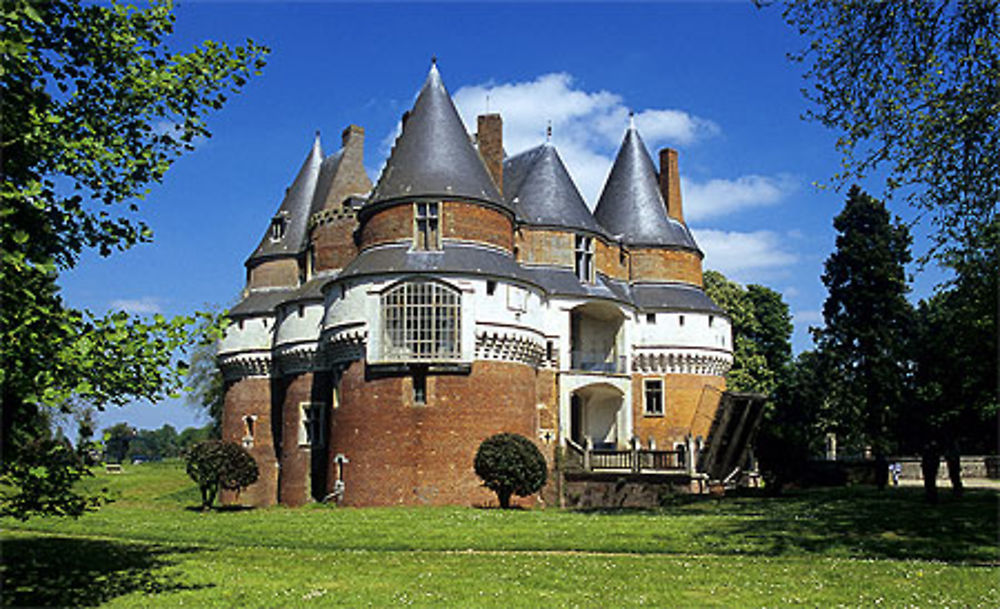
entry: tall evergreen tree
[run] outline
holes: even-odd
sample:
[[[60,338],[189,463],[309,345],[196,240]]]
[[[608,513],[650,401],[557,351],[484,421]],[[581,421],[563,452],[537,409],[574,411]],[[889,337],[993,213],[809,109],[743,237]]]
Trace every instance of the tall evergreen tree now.
[[[892,447],[892,433],[896,417],[904,403],[908,362],[907,339],[913,311],[905,296],[909,290],[905,266],[911,259],[910,249],[911,237],[905,225],[891,217],[883,204],[855,186],[850,189],[844,210],[833,220],[837,234],[835,252],[827,259],[822,280],[829,293],[824,305],[825,328],[816,331],[816,338],[830,377],[830,401],[840,425],[840,430],[859,447],[871,447],[879,463]],[[885,469],[879,466],[877,480],[881,487],[885,482]]]

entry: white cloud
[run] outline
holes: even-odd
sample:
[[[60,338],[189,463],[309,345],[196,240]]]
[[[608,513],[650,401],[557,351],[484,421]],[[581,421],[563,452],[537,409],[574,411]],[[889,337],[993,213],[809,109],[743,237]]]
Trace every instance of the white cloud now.
[[[571,75],[564,73],[549,73],[530,81],[511,83],[491,83],[462,87],[453,96],[465,124],[471,131],[475,130],[477,116],[487,111],[501,113],[504,121],[504,146],[508,154],[516,154],[545,142],[547,125],[552,125],[552,139],[582,194],[593,208],[596,202],[628,123],[628,108],[620,95],[605,90],[589,92],[577,87]],[[676,109],[648,109],[636,114],[637,125],[647,145],[654,150],[664,144],[687,145],[718,133],[718,127],[710,121]]]
[[[162,313],[162,309],[157,298],[147,296],[137,299],[117,299],[110,302],[110,308],[124,311],[128,313],[141,314]]]
[[[720,271],[729,278],[744,283],[753,283],[760,282],[767,278],[785,274],[790,266],[798,261],[797,255],[785,249],[782,236],[774,231],[734,232],[709,229],[693,229],[693,233],[700,247],[705,253],[704,268]]]
[[[502,113],[504,124],[504,148],[508,154],[516,154],[545,142],[547,125],[552,125],[552,139],[582,195],[592,209],[595,205],[627,127],[629,109],[621,95],[606,90],[588,91],[578,86],[571,74],[549,73],[528,81],[505,83],[488,82],[459,88],[452,96],[468,131],[475,132],[477,116],[488,111]],[[735,212],[741,209],[778,204],[799,185],[792,176],[747,175],[733,179],[715,179],[703,182],[682,178],[685,218],[694,222]],[[654,152],[665,145],[678,146],[690,145],[720,133],[720,127],[710,120],[678,109],[650,108],[635,113],[636,124],[648,148]],[[382,139],[380,148],[387,155],[399,133],[399,125]]]
[[[701,182],[682,177],[682,191],[684,199],[684,214],[687,221],[698,221],[733,213],[746,208],[770,206],[778,204],[798,187],[798,180],[788,174],[781,174],[775,177],[756,175],[746,175],[733,180],[717,179]]]

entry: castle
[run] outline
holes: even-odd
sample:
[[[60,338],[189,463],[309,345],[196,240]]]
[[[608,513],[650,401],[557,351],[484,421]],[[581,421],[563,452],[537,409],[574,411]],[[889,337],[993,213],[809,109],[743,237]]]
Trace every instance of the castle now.
[[[233,500],[254,505],[298,505],[334,495],[343,505],[482,504],[494,498],[473,473],[473,456],[482,439],[504,430],[535,440],[553,468],[558,454],[613,455],[640,448],[675,458],[667,467],[680,467],[695,438],[707,436],[733,359],[730,321],[702,289],[702,254],[684,222],[676,151],[660,150],[658,171],[634,125],[629,127],[593,214],[589,210],[551,143],[505,157],[500,115],[479,116],[475,138],[468,135],[437,70],[433,65],[373,188],[363,166],[363,129],[353,125],[344,130],[341,149],[324,157],[318,136],[246,267],[246,287],[217,353],[226,384],[223,438],[244,444],[259,464],[260,480]]]

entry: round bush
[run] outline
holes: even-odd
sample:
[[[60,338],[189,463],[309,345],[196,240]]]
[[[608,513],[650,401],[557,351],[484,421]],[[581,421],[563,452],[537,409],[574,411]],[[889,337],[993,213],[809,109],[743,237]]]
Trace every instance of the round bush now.
[[[523,436],[510,433],[500,433],[487,438],[479,447],[475,456],[474,467],[477,475],[483,480],[483,484],[496,493],[501,507],[505,509],[509,508],[511,494],[524,497],[541,490],[547,479],[547,465],[544,457],[535,444]]]
[[[238,491],[256,482],[259,476],[257,464],[251,455],[239,444],[214,440],[209,440],[195,445],[186,455],[186,472],[198,485],[201,491],[203,510],[211,507],[220,488]]]

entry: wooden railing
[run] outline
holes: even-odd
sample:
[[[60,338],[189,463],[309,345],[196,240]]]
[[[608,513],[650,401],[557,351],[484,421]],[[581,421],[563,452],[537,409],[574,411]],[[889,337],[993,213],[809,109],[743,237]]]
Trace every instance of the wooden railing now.
[[[592,472],[682,472],[689,471],[687,455],[685,450],[660,450],[635,448],[623,450],[619,449],[595,449],[590,447],[588,442],[584,447],[567,438],[566,443],[566,464],[569,468]]]

